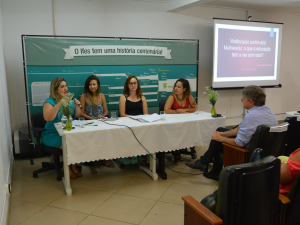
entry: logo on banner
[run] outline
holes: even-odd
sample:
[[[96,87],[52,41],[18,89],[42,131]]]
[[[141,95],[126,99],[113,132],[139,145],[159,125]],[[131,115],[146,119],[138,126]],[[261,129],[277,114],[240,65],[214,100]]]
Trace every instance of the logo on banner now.
[[[95,45],[93,46],[70,46],[70,48],[63,48],[64,52],[65,50],[65,55],[64,59],[70,60],[77,56],[101,56],[116,55],[121,56],[119,55],[130,56],[150,56],[163,57],[166,59],[172,59],[171,56],[171,50],[166,47],[143,46],[121,46],[115,45],[111,46],[107,45]]]
[[[167,83],[163,83],[163,87],[164,89],[167,88]]]

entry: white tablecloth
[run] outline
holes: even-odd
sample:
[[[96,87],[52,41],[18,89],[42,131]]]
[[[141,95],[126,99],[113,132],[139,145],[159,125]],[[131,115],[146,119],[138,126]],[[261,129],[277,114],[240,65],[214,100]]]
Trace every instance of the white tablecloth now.
[[[217,118],[212,118],[210,113],[201,112],[198,114],[169,114],[165,115],[166,120],[149,123],[142,123],[129,118],[121,118],[114,122],[107,122],[114,125],[109,125],[99,121],[94,122],[99,126],[86,126],[83,128],[76,127],[73,131],[63,131],[57,124],[56,127],[61,136],[65,135],[67,147],[67,165],[71,164],[102,159],[110,159],[117,158],[149,154],[138,142],[129,128],[117,126],[116,125],[127,125],[132,129],[138,139],[150,153],[163,152],[194,146],[202,146],[209,143],[211,139],[211,134],[219,127],[225,127],[225,117]]]
[[[299,113],[296,111],[292,111],[290,112],[286,112],[286,117],[300,117],[300,113]]]

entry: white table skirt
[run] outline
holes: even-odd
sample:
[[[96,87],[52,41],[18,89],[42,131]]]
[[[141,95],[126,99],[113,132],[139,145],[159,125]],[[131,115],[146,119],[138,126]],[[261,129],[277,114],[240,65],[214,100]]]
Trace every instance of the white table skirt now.
[[[99,126],[88,125],[83,128],[77,128],[71,131],[62,130],[57,123],[56,127],[61,136],[66,136],[67,154],[67,165],[76,163],[85,162],[103,159],[109,159],[142,155],[149,154],[138,142],[135,138],[130,129],[126,127],[114,126],[117,125],[127,125],[132,129],[138,139],[150,153],[164,152],[194,146],[202,146],[209,143],[211,139],[211,134],[219,127],[225,127],[225,117],[217,118],[212,118],[210,113],[202,112],[198,114],[168,114],[165,116],[166,120],[149,123],[142,123],[129,118],[121,118],[114,122],[107,122],[115,125],[109,125],[99,121],[93,122]]]

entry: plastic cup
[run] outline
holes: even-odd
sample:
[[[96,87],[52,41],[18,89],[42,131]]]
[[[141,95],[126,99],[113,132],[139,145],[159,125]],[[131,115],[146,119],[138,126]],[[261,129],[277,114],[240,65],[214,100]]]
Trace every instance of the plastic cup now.
[[[165,119],[165,111],[160,111],[161,120],[164,121]]]
[[[195,114],[199,114],[199,107],[197,105],[196,109]]]
[[[85,122],[85,118],[81,117],[79,119],[80,128],[84,128]]]
[[[116,112],[111,112],[111,120],[113,123],[116,119]]]
[[[61,119],[62,124],[62,128],[65,128],[66,126],[67,117],[65,116],[64,115]]]

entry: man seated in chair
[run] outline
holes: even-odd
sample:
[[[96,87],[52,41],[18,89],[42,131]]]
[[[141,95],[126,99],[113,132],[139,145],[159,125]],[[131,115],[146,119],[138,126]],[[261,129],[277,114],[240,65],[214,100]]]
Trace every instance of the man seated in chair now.
[[[211,136],[212,140],[211,141],[208,149],[202,157],[198,160],[193,163],[186,163],[186,165],[194,169],[199,169],[204,172],[204,176],[210,179],[218,181],[220,173],[223,167],[222,161],[220,159],[220,154],[223,150],[222,142],[236,146],[247,148],[249,147],[250,141],[258,126],[261,125],[273,125],[278,124],[274,114],[269,107],[265,105],[266,95],[264,91],[259,86],[251,85],[246,87],[242,91],[243,96],[241,100],[245,109],[248,110],[247,113],[237,128],[231,130],[226,128],[219,127]],[[213,169],[208,173],[208,163],[210,163],[213,162]]]

